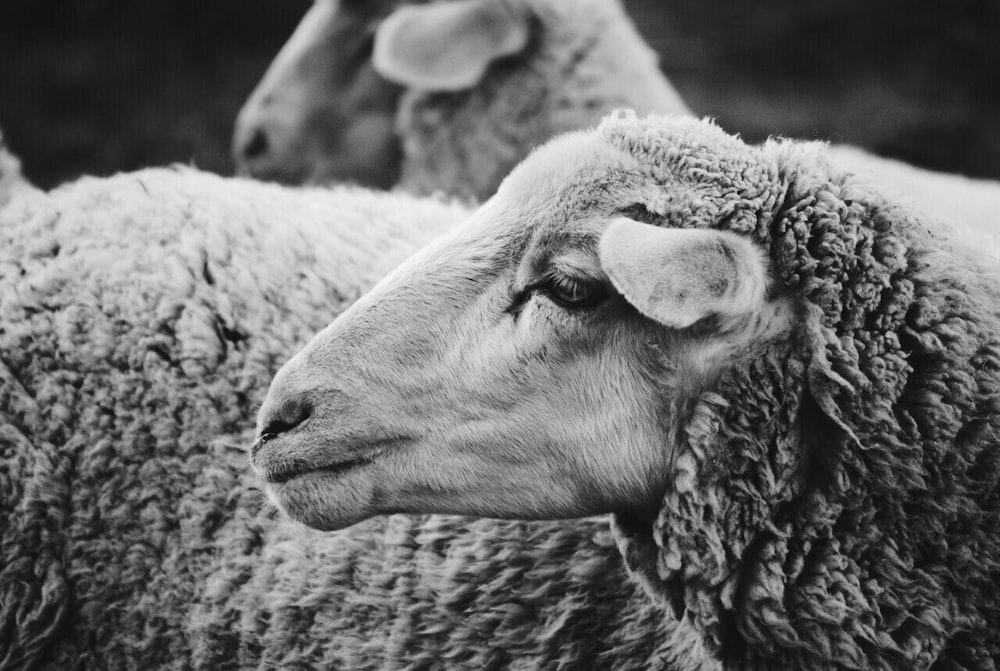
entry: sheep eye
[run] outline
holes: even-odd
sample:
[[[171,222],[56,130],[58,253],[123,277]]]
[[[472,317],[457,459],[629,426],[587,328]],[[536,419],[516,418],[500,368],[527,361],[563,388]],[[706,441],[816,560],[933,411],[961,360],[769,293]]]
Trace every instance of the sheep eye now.
[[[586,282],[565,277],[549,277],[536,288],[559,306],[568,309],[586,309],[595,307],[607,297],[607,290],[603,284],[595,282]]]
[[[549,276],[538,282],[519,291],[511,297],[511,303],[504,311],[516,318],[533,294],[541,294],[560,307],[571,310],[577,310],[588,309],[596,307],[608,297],[609,292],[606,286],[602,283],[591,281],[583,281],[566,277]]]

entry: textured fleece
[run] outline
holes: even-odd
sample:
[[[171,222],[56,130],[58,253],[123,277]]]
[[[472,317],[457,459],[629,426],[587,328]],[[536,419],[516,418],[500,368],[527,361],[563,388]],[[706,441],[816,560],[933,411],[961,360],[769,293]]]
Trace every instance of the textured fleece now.
[[[698,669],[703,655],[690,630],[679,628],[628,579],[604,520],[528,524],[443,518],[381,518],[335,534],[320,534],[272,517],[248,474],[245,451],[255,412],[276,369],[317,331],[418,245],[463,217],[466,210],[438,202],[356,189],[295,190],[183,170],[150,170],[103,179],[85,179],[52,192],[15,198],[0,217],[0,669],[309,668],[545,668]]]
[[[653,595],[700,631],[706,645],[732,669],[995,669],[1000,663],[1000,268],[995,257],[970,253],[933,232],[943,228],[894,203],[864,181],[829,164],[824,146],[774,142],[752,148],[707,123],[636,117],[623,112],[602,123],[600,137],[638,159],[661,194],[652,210],[662,212],[661,225],[709,226],[749,235],[769,253],[775,293],[791,296],[798,316],[791,333],[736,363],[692,398],[673,421],[674,459],[659,512],[652,520],[615,518],[618,540],[627,562]]]
[[[925,214],[928,225],[952,231],[961,231],[962,241],[994,256],[1000,258],[1000,227],[997,214],[1000,210],[1000,181],[972,178],[961,175],[930,171],[896,160],[879,157],[851,145],[830,145],[829,152],[833,163],[872,181],[897,202],[921,209]]]
[[[717,669],[717,664],[706,656],[692,630],[678,625],[628,577],[605,519],[524,522],[401,515],[371,520],[342,531],[325,534],[288,523],[261,531],[261,521],[233,524],[234,532],[219,539],[219,556],[189,617],[187,639],[194,642],[192,663],[199,668],[471,669]]]
[[[492,195],[505,175],[532,149],[559,133],[590,127],[615,108],[628,106],[643,112],[690,114],[687,106],[659,70],[656,55],[643,40],[617,0],[509,0],[528,8],[533,17],[532,37],[526,51],[493,64],[473,90],[457,92],[406,91],[401,98],[397,124],[404,155],[399,185],[410,192],[425,194],[440,191],[481,202]]]

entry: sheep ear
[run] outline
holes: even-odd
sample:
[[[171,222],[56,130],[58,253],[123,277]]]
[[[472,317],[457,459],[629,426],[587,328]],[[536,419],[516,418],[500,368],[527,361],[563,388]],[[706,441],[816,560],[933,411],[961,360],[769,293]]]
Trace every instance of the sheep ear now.
[[[683,328],[709,316],[732,319],[757,312],[764,305],[768,280],[767,266],[761,252],[746,238],[733,233],[708,229],[682,229],[658,227],[619,217],[612,222],[601,237],[599,248],[600,262],[615,288],[643,315],[669,327]]]
[[[498,0],[457,0],[452,2],[404,6],[386,18],[377,28],[373,56],[373,66],[378,73],[392,82],[420,90],[451,91],[467,89],[476,85],[492,62],[502,57],[520,52],[528,42],[530,23],[527,11]]]

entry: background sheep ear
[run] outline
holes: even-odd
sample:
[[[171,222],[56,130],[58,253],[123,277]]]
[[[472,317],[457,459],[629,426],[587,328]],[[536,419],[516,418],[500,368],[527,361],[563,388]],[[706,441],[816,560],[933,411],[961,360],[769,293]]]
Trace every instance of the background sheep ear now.
[[[599,247],[600,262],[615,288],[643,315],[669,327],[684,328],[706,317],[734,318],[753,313],[764,304],[768,280],[767,269],[762,253],[746,238],[729,232],[707,229],[681,229],[657,227],[625,218],[613,220],[602,236]]]
[[[420,90],[451,91],[471,88],[477,84],[490,64],[499,58],[520,52],[528,42],[530,22],[528,11],[499,0],[458,0],[453,2],[404,6],[385,19],[377,29],[373,55],[373,64],[376,71],[390,81]]]

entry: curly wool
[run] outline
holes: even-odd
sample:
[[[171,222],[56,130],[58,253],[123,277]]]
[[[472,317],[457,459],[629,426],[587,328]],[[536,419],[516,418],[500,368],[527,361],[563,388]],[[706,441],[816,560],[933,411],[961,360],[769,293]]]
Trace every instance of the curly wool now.
[[[343,669],[460,668],[675,669],[717,669],[689,629],[676,625],[627,576],[605,519],[530,523],[398,515],[369,521],[343,531],[325,534],[284,523],[259,533],[260,521],[239,525],[239,532],[219,540],[219,559],[191,611],[186,634],[195,643],[190,661],[197,668],[334,668]]]
[[[957,174],[942,173],[920,168],[901,161],[877,156],[850,145],[830,145],[828,151],[831,161],[836,165],[866,178],[877,185],[884,194],[902,205],[911,206],[923,212],[927,224],[946,230],[961,230],[962,238],[979,250],[1000,258],[1000,233],[996,225],[996,213],[1000,206],[1000,181],[972,178]]]
[[[85,179],[46,195],[18,198],[0,213],[0,544],[0,669],[215,668],[493,668],[515,664],[527,668],[698,669],[704,654],[689,630],[668,621],[628,580],[603,520],[534,524],[400,516],[376,520],[332,535],[312,532],[267,514],[246,467],[247,428],[275,370],[319,329],[422,242],[466,215],[464,209],[443,203],[357,189],[295,190],[183,170],[150,170],[104,179]]]
[[[694,625],[729,669],[995,668],[1000,659],[1000,419],[1000,281],[994,259],[977,258],[935,236],[910,208],[898,207],[865,182],[828,164],[822,146],[773,141],[759,149],[746,146],[709,124],[671,123],[624,114],[606,121],[600,131],[607,141],[637,157],[664,192],[673,194],[662,223],[720,227],[751,235],[768,251],[777,291],[793,296],[799,317],[790,337],[760,347],[693,399],[676,420],[676,457],[659,513],[653,520],[615,519],[619,543],[627,562],[650,592]]]

